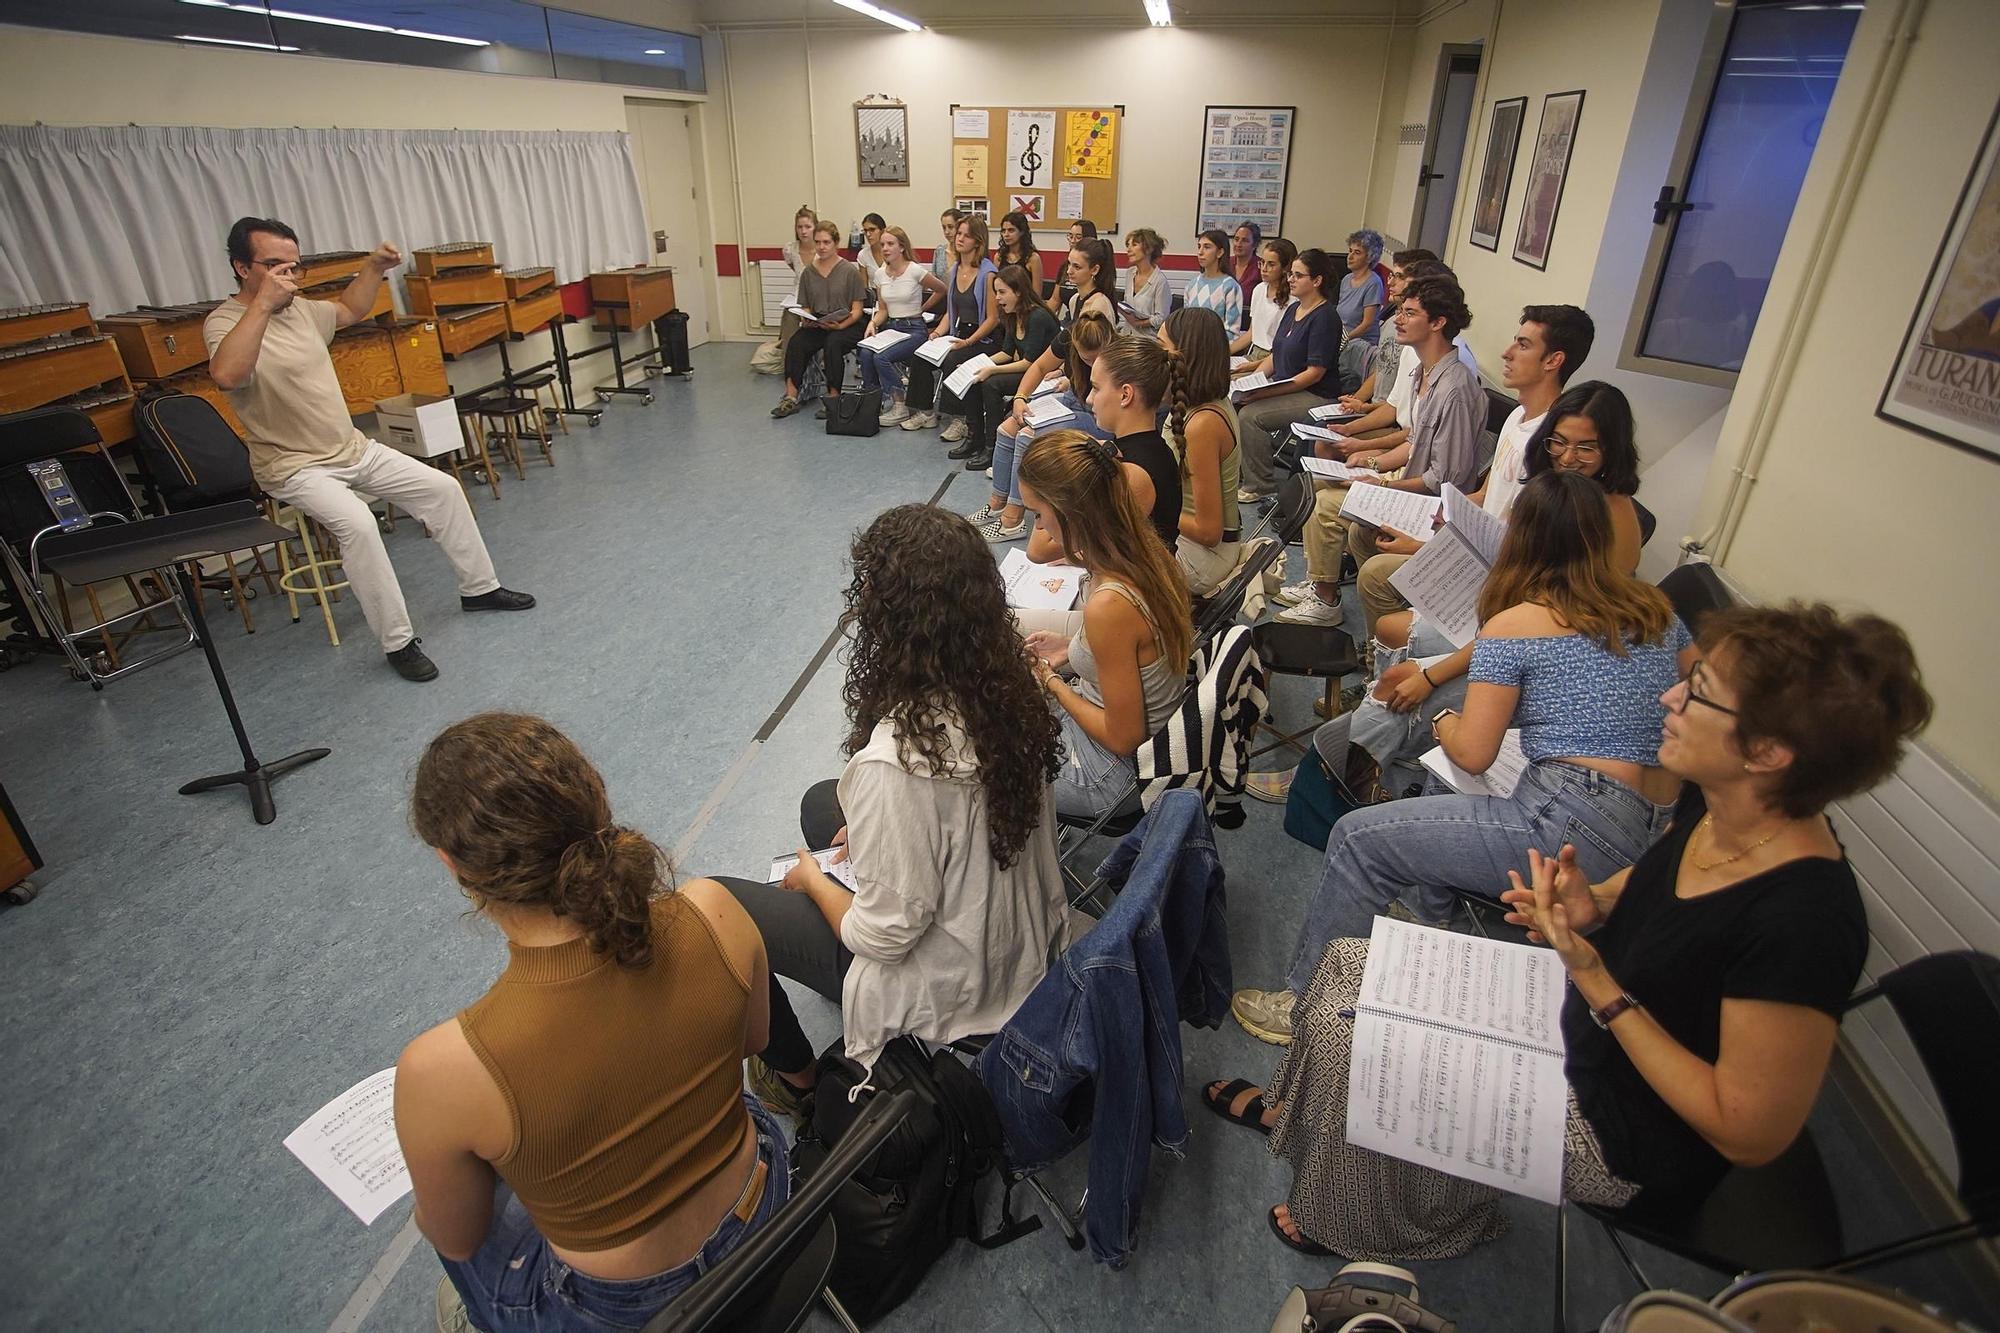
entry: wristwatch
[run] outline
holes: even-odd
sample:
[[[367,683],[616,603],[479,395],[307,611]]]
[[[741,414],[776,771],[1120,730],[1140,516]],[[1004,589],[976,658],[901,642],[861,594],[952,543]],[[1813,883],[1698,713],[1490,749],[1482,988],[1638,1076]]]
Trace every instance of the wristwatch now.
[[[1611,1023],[1628,1010],[1643,1008],[1629,992],[1623,992],[1601,1008],[1594,1008],[1590,1010],[1591,1019],[1601,1028],[1608,1029]]]

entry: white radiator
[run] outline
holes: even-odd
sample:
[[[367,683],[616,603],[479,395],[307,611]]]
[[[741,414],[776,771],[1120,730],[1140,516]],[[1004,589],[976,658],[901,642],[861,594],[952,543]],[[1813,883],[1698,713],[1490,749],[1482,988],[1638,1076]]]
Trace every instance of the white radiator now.
[[[780,325],[785,308],[794,302],[798,277],[783,260],[757,260],[760,282],[762,306],[762,321],[764,326],[774,328]]]

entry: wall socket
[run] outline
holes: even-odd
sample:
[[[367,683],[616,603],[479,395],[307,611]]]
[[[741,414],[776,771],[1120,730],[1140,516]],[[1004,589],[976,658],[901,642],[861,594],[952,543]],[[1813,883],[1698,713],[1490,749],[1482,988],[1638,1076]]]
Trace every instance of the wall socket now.
[[[665,254],[667,247],[668,233],[664,230],[656,230],[653,234],[653,243],[656,254]]]

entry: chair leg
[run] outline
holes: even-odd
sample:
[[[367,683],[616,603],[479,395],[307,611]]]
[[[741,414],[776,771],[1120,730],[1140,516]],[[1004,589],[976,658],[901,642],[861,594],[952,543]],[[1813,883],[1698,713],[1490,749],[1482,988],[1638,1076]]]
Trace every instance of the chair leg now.
[[[246,591],[237,569],[233,553],[225,553],[224,558],[226,574],[247,634],[255,633],[255,627],[248,606]],[[199,596],[199,570],[196,566],[196,588]]]
[[[556,426],[566,436],[570,433],[566,418],[561,410],[559,397],[555,384],[552,382],[536,392],[536,397],[539,405],[541,392],[546,392],[549,397],[548,407],[542,409],[544,427],[552,417]]]
[[[830,1289],[824,1287],[820,1293],[822,1301],[833,1317],[846,1333],[862,1333],[851,1316]]]
[[[284,590],[291,622],[297,625],[301,618],[298,593],[292,583],[293,566],[291,560],[290,535],[275,544],[279,566],[279,586]],[[275,506],[267,516],[273,521],[277,521]]]
[[[275,597],[278,593],[278,589],[273,580],[272,572],[265,562],[263,554],[263,547],[251,548],[251,556],[258,575],[263,580],[268,594]]]
[[[87,603],[91,611],[94,623],[102,623],[105,619],[100,600],[97,595],[95,585],[85,584],[83,589]],[[103,651],[114,670],[119,668],[120,664],[116,645],[111,630],[105,630],[100,635]],[[133,587],[134,601],[138,600],[136,587]]]
[[[523,420],[533,424],[538,445],[545,462],[554,467],[554,460],[552,451],[553,439],[539,405],[536,405]]]
[[[1567,1304],[1567,1207],[1558,1202],[1555,1235],[1554,1314],[1554,1333],[1568,1333]]]
[[[310,532],[310,519],[300,510],[298,516],[300,535],[307,563],[307,568],[313,587],[312,595],[319,605],[322,612],[331,645],[338,647],[340,640],[331,610],[330,591],[325,582],[322,563]]]

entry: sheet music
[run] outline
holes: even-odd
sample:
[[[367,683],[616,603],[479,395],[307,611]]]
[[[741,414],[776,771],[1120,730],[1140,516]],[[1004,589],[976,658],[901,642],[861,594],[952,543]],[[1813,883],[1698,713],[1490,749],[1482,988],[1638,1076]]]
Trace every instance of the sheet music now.
[[[1022,418],[1025,425],[1038,431],[1058,423],[1072,419],[1079,414],[1073,412],[1059,397],[1043,397],[1037,396],[1030,401]]]
[[[1359,469],[1337,460],[1325,459],[1308,455],[1299,459],[1302,470],[1316,477],[1329,481],[1346,482],[1364,473],[1366,469]]]
[[[836,863],[832,859],[839,848],[828,848],[811,853],[822,869],[833,879],[851,891],[857,890],[851,860],[844,858]],[[767,878],[767,883],[779,883],[798,861],[796,853],[773,858]]]
[[[1472,774],[1455,764],[1439,746],[1425,752],[1419,761],[1428,769],[1459,794],[1491,796],[1507,798],[1512,796],[1528,764],[1522,745],[1519,729],[1509,729],[1504,735],[1499,752],[1484,774]]]
[[[1042,380],[1028,397],[1032,400],[1040,399],[1044,396],[1061,392],[1066,386],[1061,376],[1048,376]]]
[[[1457,528],[1448,526],[1391,574],[1389,582],[1422,617],[1436,627],[1457,648],[1463,647],[1475,637],[1479,628],[1478,602],[1490,570]]]
[[[1309,415],[1316,421],[1348,421],[1360,418],[1365,412],[1346,411],[1337,401],[1323,404],[1309,409]]]
[[[1251,364],[1250,359],[1247,355],[1232,355],[1230,359],[1230,368],[1232,371]]]
[[[1304,440],[1321,440],[1331,442],[1338,442],[1347,438],[1335,430],[1296,421],[1290,425],[1290,432]]]
[[[820,317],[812,311],[800,305],[794,304],[785,307],[786,312],[794,314],[806,321],[817,321]]]
[[[1014,548],[1001,560],[1000,571],[1009,605],[1018,609],[1066,611],[1072,609],[1080,589],[1085,571],[1080,567],[1059,563],[1039,564],[1030,560],[1021,549]]]
[[[383,1211],[411,1190],[411,1182],[394,1126],[394,1095],[395,1071],[393,1067],[363,1079],[316,1112],[282,1141],[284,1145],[366,1225],[373,1222]]]
[[[900,330],[885,328],[879,332],[860,341],[858,345],[878,352],[885,351],[901,342],[905,338],[912,335]]]
[[[934,366],[940,366],[945,358],[954,350],[953,339],[942,337],[925,340],[915,351],[914,356]]]
[[[976,381],[979,371],[996,363],[990,354],[982,353],[961,364],[945,381],[945,387],[953,394],[962,398]]]
[[[1356,519],[1379,528],[1392,528],[1420,542],[1427,542],[1435,531],[1434,522],[1441,503],[1438,497],[1421,492],[1398,490],[1385,485],[1359,485],[1349,490],[1341,508],[1341,516]]]
[[[1489,569],[1497,562],[1505,531],[1505,523],[1472,501],[1453,484],[1446,482],[1442,486],[1443,520],[1465,537]]]
[[[1374,924],[1355,1017],[1346,1128],[1350,1143],[1553,1204],[1560,1199],[1567,1101],[1560,1017],[1564,994],[1562,965],[1552,950],[1475,937],[1378,916]]]

